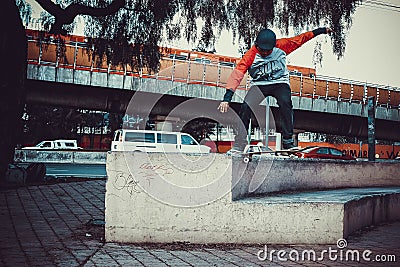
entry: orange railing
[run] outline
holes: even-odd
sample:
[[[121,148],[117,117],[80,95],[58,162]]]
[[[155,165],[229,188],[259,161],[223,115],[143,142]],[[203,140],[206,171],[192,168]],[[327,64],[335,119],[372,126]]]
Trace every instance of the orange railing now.
[[[238,58],[171,48],[160,50],[163,54],[158,73],[153,73],[145,69],[133,70],[128,66],[113,66],[107,63],[105,59],[101,60],[97,57],[91,57],[93,47],[89,47],[86,38],[81,36],[63,36],[65,53],[61,56],[57,52],[60,48],[56,38],[44,44],[40,40],[38,31],[27,30],[28,42],[28,64],[44,66],[52,66],[56,68],[64,68],[83,71],[98,72],[142,78],[150,78],[210,86],[224,87],[231,72],[239,59]],[[358,82],[336,78],[316,75],[315,69],[295,66],[287,66],[291,72],[290,81],[292,94],[296,96],[358,103],[365,104],[368,96],[374,96],[378,106],[400,109],[400,89],[392,87]],[[245,76],[238,89],[247,90],[250,84],[250,76]],[[100,60],[101,64],[94,64]]]

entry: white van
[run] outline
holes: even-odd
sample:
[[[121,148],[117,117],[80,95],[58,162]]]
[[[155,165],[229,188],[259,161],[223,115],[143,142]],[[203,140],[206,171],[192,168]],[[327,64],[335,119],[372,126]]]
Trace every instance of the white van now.
[[[154,152],[166,152],[171,153],[175,152],[186,153],[210,153],[210,147],[201,145],[190,135],[186,133],[176,132],[157,131],[147,130],[135,130],[121,129],[115,131],[111,147],[111,151],[131,151]]]

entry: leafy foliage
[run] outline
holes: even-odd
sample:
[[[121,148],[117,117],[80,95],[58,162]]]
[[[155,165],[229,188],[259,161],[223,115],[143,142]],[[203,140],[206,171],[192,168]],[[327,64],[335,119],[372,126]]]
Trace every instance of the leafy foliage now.
[[[62,107],[57,107],[37,105],[27,105],[22,118],[22,122],[24,130],[20,143],[25,144],[33,144],[42,140],[65,139],[79,139],[84,134],[94,135],[96,133],[103,133],[104,128],[108,129],[104,134],[110,135],[117,129],[121,128],[122,119],[122,115],[113,113],[108,113]]]
[[[189,121],[183,127],[181,131],[189,134],[200,143],[201,142],[206,139],[210,139],[210,135],[214,134],[215,128],[215,122],[210,120],[211,119],[203,118],[200,118]]]
[[[20,18],[21,16],[22,22],[26,25],[28,25],[31,19],[32,15],[32,9],[31,5],[24,0],[16,0],[16,4],[20,13]]]
[[[94,54],[106,59],[114,65],[129,65],[134,69],[146,68],[156,72],[159,65],[160,54],[159,47],[164,43],[183,38],[198,45],[201,49],[210,51],[214,50],[214,43],[224,28],[233,32],[234,40],[238,39],[243,50],[248,49],[252,44],[259,30],[266,27],[277,27],[284,33],[288,34],[292,27],[297,33],[305,29],[309,30],[324,25],[329,25],[336,33],[332,36],[333,52],[339,58],[343,56],[345,49],[347,31],[351,27],[352,15],[362,0],[212,0],[84,0],[59,0],[57,10],[53,12],[56,20],[47,19],[43,21],[48,25],[53,21],[60,21],[57,17],[62,9],[67,10],[89,7],[108,9],[112,4],[124,6],[111,14],[104,15],[104,12],[95,13],[91,16],[86,15],[85,35],[90,37],[96,48]],[[47,0],[35,0],[43,5],[50,5]],[[74,27],[63,24],[64,30],[70,30]],[[51,14],[51,7],[47,9]]]

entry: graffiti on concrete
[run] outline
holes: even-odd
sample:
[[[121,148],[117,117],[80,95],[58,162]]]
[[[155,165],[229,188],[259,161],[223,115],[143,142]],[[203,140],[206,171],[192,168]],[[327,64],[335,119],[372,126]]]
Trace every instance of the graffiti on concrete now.
[[[139,193],[141,192],[138,187],[139,187],[138,183],[131,174],[127,174],[122,171],[109,170],[111,171],[109,172],[114,172],[116,173],[114,182],[113,183],[114,188],[118,190],[127,190],[127,191],[131,197],[134,193]]]

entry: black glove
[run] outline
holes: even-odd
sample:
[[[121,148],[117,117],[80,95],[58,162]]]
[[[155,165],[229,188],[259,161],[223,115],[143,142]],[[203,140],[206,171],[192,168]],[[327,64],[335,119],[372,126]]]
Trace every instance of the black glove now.
[[[315,36],[322,34],[326,34],[327,32],[327,28],[325,27],[320,27],[322,28],[314,29],[312,32],[314,33],[314,37]]]
[[[233,95],[234,95],[234,91],[231,89],[227,89],[223,98],[223,102],[231,102]]]

